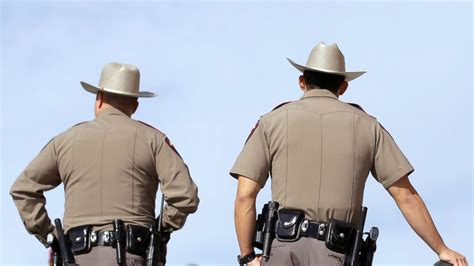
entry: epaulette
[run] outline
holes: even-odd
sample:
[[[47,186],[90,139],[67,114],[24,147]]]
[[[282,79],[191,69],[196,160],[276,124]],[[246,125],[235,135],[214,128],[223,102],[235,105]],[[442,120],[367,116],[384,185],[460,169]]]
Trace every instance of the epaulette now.
[[[274,108],[271,110],[273,111],[287,104],[293,102],[291,101],[286,101],[288,102],[284,102],[278,105]]]
[[[353,103],[347,103],[350,105],[364,112],[366,111],[358,104],[354,103]]]
[[[375,119],[376,119],[375,117],[369,114],[359,105],[355,103],[346,103],[360,110],[371,117]]]
[[[260,120],[258,120],[254,127],[252,129],[245,142],[246,144],[250,138],[253,134],[259,125]],[[281,107],[289,103],[291,103],[291,101],[286,101],[288,102],[284,102],[278,105],[272,109],[272,111],[276,110]]]
[[[350,105],[362,111],[371,117],[375,119],[377,118],[367,113],[360,105],[353,103],[347,103]],[[383,129],[391,136],[390,132],[379,122],[378,123],[382,129]]]
[[[75,127],[84,123],[89,122],[87,121],[82,121],[84,122],[80,122],[72,126],[73,127]]]
[[[166,135],[158,129],[142,121],[138,120],[135,120],[138,122],[146,126],[155,130],[164,135]]]

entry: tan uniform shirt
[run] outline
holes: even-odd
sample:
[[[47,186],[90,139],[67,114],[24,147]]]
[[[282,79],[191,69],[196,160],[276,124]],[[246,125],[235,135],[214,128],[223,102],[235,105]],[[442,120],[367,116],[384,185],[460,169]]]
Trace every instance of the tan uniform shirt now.
[[[65,188],[65,203],[64,224],[65,230],[82,225],[105,225],[120,217],[124,222],[140,225],[148,225],[153,223],[157,189],[160,183],[167,204],[163,217],[165,226],[177,229],[183,226],[187,215],[196,211],[199,201],[197,194],[197,187],[191,178],[187,167],[163,133],[145,124],[132,119],[117,109],[111,107],[103,110],[95,120],[76,125],[65,132],[53,138],[19,176],[11,188],[11,194],[28,231],[36,236],[43,242],[46,235],[54,229],[46,212],[43,192],[51,189],[63,183]]]
[[[300,100],[286,104],[263,116],[238,157],[231,171],[233,177],[244,176],[255,181],[263,187],[270,173],[272,178],[272,199],[279,202],[283,208],[303,209],[307,217],[313,221],[324,222],[331,218],[354,222],[358,219],[363,197],[364,187],[369,171],[386,189],[403,176],[412,172],[413,168],[399,149],[390,135],[375,119],[364,112],[346,103],[340,101],[328,90],[314,89],[306,92]]]

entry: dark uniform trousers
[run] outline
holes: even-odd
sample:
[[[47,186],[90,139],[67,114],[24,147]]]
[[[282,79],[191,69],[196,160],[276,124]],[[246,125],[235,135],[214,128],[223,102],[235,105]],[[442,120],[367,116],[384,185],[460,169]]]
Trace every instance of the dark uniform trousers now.
[[[79,255],[75,255],[76,262],[80,265],[101,265],[108,266],[117,265],[116,254],[116,249],[109,246],[98,246],[91,249],[89,253]],[[125,257],[125,263],[122,265],[128,265],[132,266],[137,265],[144,265],[144,258],[140,256],[131,254],[126,252]]]
[[[281,242],[276,239],[273,241],[270,259],[266,263],[264,259],[262,259],[262,266],[311,266],[319,265],[330,266],[338,266],[343,265],[345,255],[328,250],[325,246],[324,242],[316,239],[306,238],[302,238],[294,242]]]

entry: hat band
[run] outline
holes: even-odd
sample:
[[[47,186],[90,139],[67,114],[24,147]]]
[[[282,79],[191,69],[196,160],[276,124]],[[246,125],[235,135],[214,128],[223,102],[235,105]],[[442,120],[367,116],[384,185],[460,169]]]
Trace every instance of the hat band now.
[[[116,94],[119,94],[129,96],[134,96],[138,97],[139,95],[139,93],[137,92],[133,92],[122,90],[115,89],[109,88],[99,87],[98,86],[99,90]]]

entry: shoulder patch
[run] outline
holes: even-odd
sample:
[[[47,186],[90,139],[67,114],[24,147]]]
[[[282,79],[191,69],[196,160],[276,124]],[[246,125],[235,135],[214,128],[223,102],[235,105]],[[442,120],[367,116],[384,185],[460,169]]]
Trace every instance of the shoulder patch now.
[[[293,102],[291,101],[286,101],[288,102],[284,102],[278,105],[271,110],[273,111],[287,104]]]
[[[157,131],[164,135],[165,134],[158,129],[142,121],[138,120],[135,120],[138,122],[144,125]]]
[[[181,155],[179,153],[171,142],[168,137],[165,138],[165,142],[180,158],[182,159]]]
[[[359,105],[355,103],[346,103],[360,110],[368,115],[373,118],[376,119],[375,117],[369,114]]]
[[[246,144],[248,141],[251,137],[259,125],[260,120],[258,120],[254,127],[252,129],[245,142]]]

